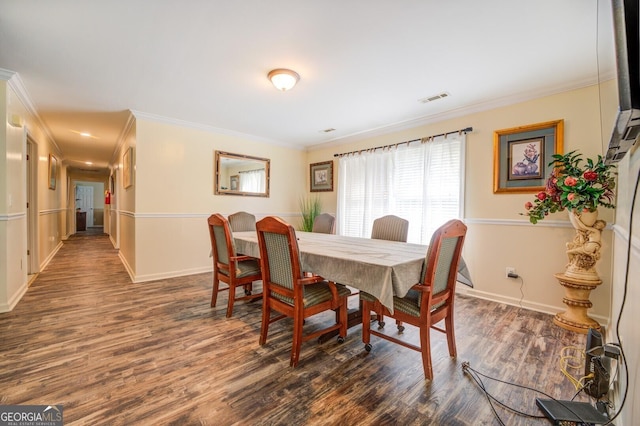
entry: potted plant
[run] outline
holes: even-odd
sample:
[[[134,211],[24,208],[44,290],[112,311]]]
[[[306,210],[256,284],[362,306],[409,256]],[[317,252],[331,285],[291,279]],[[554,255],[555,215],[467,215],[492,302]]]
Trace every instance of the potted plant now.
[[[312,231],[315,218],[321,213],[321,203],[318,197],[305,197],[301,198],[299,203],[302,216],[302,226],[301,231],[311,232]]]
[[[537,194],[535,200],[525,204],[526,213],[531,223],[535,224],[551,213],[568,209],[570,220],[576,232],[574,239],[566,244],[566,253],[569,260],[564,272],[554,275],[565,289],[565,295],[563,302],[567,307],[567,311],[555,315],[554,323],[559,326],[576,332],[585,333],[591,328],[600,329],[600,325],[586,314],[591,305],[589,298],[590,291],[596,288],[601,282],[594,265],[600,259],[601,233],[606,225],[604,221],[597,219],[598,207],[615,208],[613,203],[615,184],[614,165],[605,164],[601,155],[596,160],[588,159],[584,161],[581,154],[572,151],[564,155],[558,154],[553,155],[553,161],[548,165],[555,167],[546,182],[545,189]]]
[[[592,159],[586,159],[586,164],[582,164],[582,154],[572,151],[566,154],[557,154],[553,155],[554,160],[548,165],[555,167],[546,182],[545,189],[537,194],[534,202],[528,202],[524,205],[527,212],[522,214],[529,216],[530,222],[534,224],[543,219],[549,214],[566,209],[579,216],[586,212],[596,213],[598,207],[614,208],[613,200],[615,185],[613,165],[604,164],[604,159],[600,155],[595,163]]]

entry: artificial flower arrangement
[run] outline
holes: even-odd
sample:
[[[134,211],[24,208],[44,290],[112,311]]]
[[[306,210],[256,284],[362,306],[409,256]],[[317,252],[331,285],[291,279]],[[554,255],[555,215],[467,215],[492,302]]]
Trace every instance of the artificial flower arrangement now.
[[[548,165],[555,167],[546,182],[545,189],[537,194],[534,202],[528,202],[524,205],[527,212],[521,214],[529,216],[530,223],[534,224],[543,219],[549,214],[566,209],[579,214],[584,211],[595,212],[600,205],[606,208],[614,208],[613,200],[615,185],[614,165],[604,163],[604,159],[599,155],[596,162],[588,158],[585,165],[581,164],[583,160],[581,154],[572,151],[566,154],[553,154],[554,160]]]

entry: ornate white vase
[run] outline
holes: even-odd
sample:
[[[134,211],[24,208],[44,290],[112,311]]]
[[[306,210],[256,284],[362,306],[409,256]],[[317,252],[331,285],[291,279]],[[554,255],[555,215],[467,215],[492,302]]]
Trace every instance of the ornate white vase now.
[[[557,314],[554,319],[554,323],[564,328],[581,333],[587,333],[589,328],[601,329],[599,323],[588,316],[587,311],[593,306],[589,299],[591,291],[596,288],[602,282],[598,276],[595,266],[600,257],[601,239],[601,234],[607,222],[597,219],[597,211],[593,212],[570,213],[570,220],[576,231],[574,239],[566,245],[569,262],[564,273],[554,275],[565,289],[565,296],[562,301],[567,307],[567,311]]]
[[[571,278],[590,281],[600,281],[595,266],[600,257],[601,239],[601,235],[602,231],[606,225],[606,222],[597,219],[598,214],[597,210],[593,212],[586,211],[579,214],[572,212],[569,214],[570,220],[576,231],[574,239],[566,245],[569,262],[566,267],[565,275]]]

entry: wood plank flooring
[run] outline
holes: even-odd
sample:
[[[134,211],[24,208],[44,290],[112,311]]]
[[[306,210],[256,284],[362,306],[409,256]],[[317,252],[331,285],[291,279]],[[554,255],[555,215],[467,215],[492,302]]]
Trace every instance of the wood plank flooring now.
[[[585,338],[553,326],[550,316],[495,303],[459,296],[456,302],[457,359],[449,358],[444,335],[432,331],[434,381],[425,381],[418,353],[372,336],[373,351],[364,352],[360,326],[353,327],[343,345],[334,340],[319,345],[314,341],[303,343],[299,367],[290,369],[291,322],[281,321],[272,325],[266,346],[258,346],[261,302],[237,303],[232,318],[225,318],[227,296],[223,291],[215,308],[210,308],[211,273],[136,284],[132,284],[107,236],[85,234],[71,237],[33,284],[13,312],[0,314],[0,404],[63,404],[65,425],[493,425],[498,423],[482,391],[461,368],[463,361],[489,376],[540,389],[559,399],[570,399],[576,391],[558,368],[562,347],[575,345],[583,349]],[[485,379],[486,388],[502,401],[524,412],[541,415],[535,404],[536,393]],[[547,420],[525,418],[498,407],[498,414],[507,425],[549,424]],[[306,327],[312,328],[332,319],[328,314],[307,320]],[[418,338],[408,325],[405,339]],[[395,332],[394,324],[386,325],[387,332]],[[587,400],[582,393],[576,400]]]

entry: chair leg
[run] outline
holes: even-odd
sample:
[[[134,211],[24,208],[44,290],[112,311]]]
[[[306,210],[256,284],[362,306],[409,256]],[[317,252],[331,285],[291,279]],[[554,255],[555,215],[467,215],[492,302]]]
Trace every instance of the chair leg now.
[[[293,336],[290,366],[295,367],[299,360],[300,350],[302,341],[303,333],[303,325],[304,319],[301,314],[295,313],[298,315],[294,315],[294,323]]]
[[[371,315],[371,311],[372,307],[369,302],[363,301],[361,306],[362,316],[362,340],[365,345],[365,350],[370,351],[371,350],[370,339]]]
[[[219,281],[218,277],[217,272],[214,267],[213,277],[212,296],[211,303],[210,307],[215,307],[217,302],[217,297],[219,289]]]
[[[432,364],[431,360],[430,345],[430,327],[425,325],[420,327],[420,336],[421,350],[423,365],[424,374],[427,379],[432,380],[433,378]]]
[[[445,318],[445,324],[449,353],[451,357],[457,357],[457,352],[455,339],[454,324],[453,312],[450,310],[448,315]]]
[[[343,298],[343,302],[338,309],[340,329],[339,330],[338,342],[343,343],[347,335],[347,297]]]
[[[259,341],[259,345],[264,345],[266,342],[268,332],[270,317],[270,308],[266,294],[263,300],[262,317],[261,329]]]
[[[229,291],[227,309],[226,313],[226,317],[229,318],[232,316],[233,307],[235,299],[236,287],[232,285],[229,285],[228,293]]]

